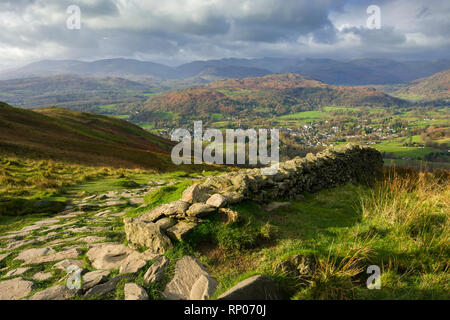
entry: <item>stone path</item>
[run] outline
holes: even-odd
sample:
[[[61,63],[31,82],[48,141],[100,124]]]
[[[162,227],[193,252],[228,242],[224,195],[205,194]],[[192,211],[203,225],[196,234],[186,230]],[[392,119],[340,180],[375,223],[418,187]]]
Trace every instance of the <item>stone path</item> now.
[[[128,279],[144,268],[153,260],[161,261],[161,257],[151,252],[139,252],[124,245],[125,234],[123,229],[122,216],[131,208],[141,206],[144,201],[144,195],[158,188],[162,183],[155,184],[136,189],[98,194],[75,200],[60,213],[55,216],[37,221],[20,229],[0,235],[0,300],[18,299],[45,300],[57,300],[98,297],[116,290],[117,284],[121,279]],[[124,291],[125,299],[148,299],[145,290],[128,280]],[[154,273],[150,278],[154,279],[161,276]],[[161,268],[152,268],[155,270],[161,272]],[[72,281],[73,287],[67,285]]]

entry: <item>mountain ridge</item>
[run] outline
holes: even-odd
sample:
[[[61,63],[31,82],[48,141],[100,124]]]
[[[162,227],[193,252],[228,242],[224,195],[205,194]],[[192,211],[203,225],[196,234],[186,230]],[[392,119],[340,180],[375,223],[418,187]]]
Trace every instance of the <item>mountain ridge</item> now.
[[[111,76],[127,78],[131,80],[144,77],[159,79],[186,79],[194,77],[231,78],[245,78],[251,76],[260,76],[271,73],[299,73],[316,80],[335,85],[361,85],[399,83],[409,82],[450,68],[450,59],[406,61],[399,61],[388,59],[361,58],[346,60],[322,59],[269,58],[243,59],[232,58],[198,61],[194,61],[174,67],[148,61],[142,61],[133,59],[115,58],[88,62],[73,60],[47,60],[35,62],[22,67],[0,73],[0,79],[25,78],[35,76],[43,76],[67,74],[88,77],[100,77]]]

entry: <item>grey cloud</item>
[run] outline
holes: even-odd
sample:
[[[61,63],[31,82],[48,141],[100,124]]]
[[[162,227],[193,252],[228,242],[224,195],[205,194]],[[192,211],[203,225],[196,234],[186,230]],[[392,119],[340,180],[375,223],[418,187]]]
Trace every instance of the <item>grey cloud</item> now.
[[[332,57],[351,58],[357,56],[382,56],[393,54],[397,57],[419,58],[429,55],[448,56],[450,44],[447,39],[450,28],[450,2],[430,0],[425,5],[421,0],[364,1],[328,0],[219,0],[215,1],[197,0],[157,0],[151,1],[129,0],[17,0],[0,2],[0,52],[5,62],[44,58],[67,59],[96,59],[104,57],[142,57],[167,61],[172,59],[177,61],[229,57],[252,57],[275,56],[300,57]],[[370,4],[379,4],[382,9],[382,29],[370,30],[365,27],[366,14],[365,9]],[[69,30],[65,27],[66,9],[71,4],[80,5],[82,12],[82,30]],[[356,37],[360,41],[354,41],[349,35]]]

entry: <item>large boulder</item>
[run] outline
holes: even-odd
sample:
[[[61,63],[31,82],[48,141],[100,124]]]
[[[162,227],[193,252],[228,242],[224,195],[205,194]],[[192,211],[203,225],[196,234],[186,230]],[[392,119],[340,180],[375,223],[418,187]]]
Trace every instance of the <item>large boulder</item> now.
[[[257,275],[249,278],[240,282],[220,296],[219,295],[218,300],[281,300],[282,296],[278,285],[275,281],[265,276],[261,275]]]
[[[200,296],[207,300],[212,294],[217,286],[216,280],[210,276],[208,272],[195,257],[185,256],[177,262],[175,268],[175,274],[173,279],[167,284],[163,294],[164,297],[169,300],[189,300],[191,297],[191,292],[194,286],[199,279],[202,275],[205,279],[201,280],[201,283],[197,284],[200,289],[195,290],[195,296]]]
[[[163,232],[160,226],[154,223],[150,222],[143,221],[138,219],[133,219],[125,218],[124,223],[127,240],[134,245],[147,248],[153,252],[160,254],[164,253],[172,247],[171,240]]]

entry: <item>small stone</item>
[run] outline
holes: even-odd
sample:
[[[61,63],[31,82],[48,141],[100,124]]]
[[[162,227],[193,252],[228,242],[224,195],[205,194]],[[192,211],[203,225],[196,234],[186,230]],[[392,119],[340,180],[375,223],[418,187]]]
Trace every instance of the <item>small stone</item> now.
[[[207,204],[201,203],[194,203],[194,204],[190,206],[186,213],[187,213],[188,216],[193,217],[204,217],[215,211],[216,211],[216,207]]]
[[[147,271],[144,276],[144,281],[147,283],[152,283],[161,280],[163,276],[164,270],[167,265],[169,261],[165,256],[161,256],[153,263]]]
[[[33,282],[24,279],[20,277],[0,282],[0,300],[18,300],[23,298],[29,294],[33,290],[34,286]]]
[[[147,293],[143,288],[138,285],[134,283],[126,283],[124,288],[125,300],[148,300],[149,298]]]
[[[213,194],[206,202],[206,204],[210,205],[217,208],[220,208],[224,207],[227,203],[227,199],[223,196],[220,194]]]

